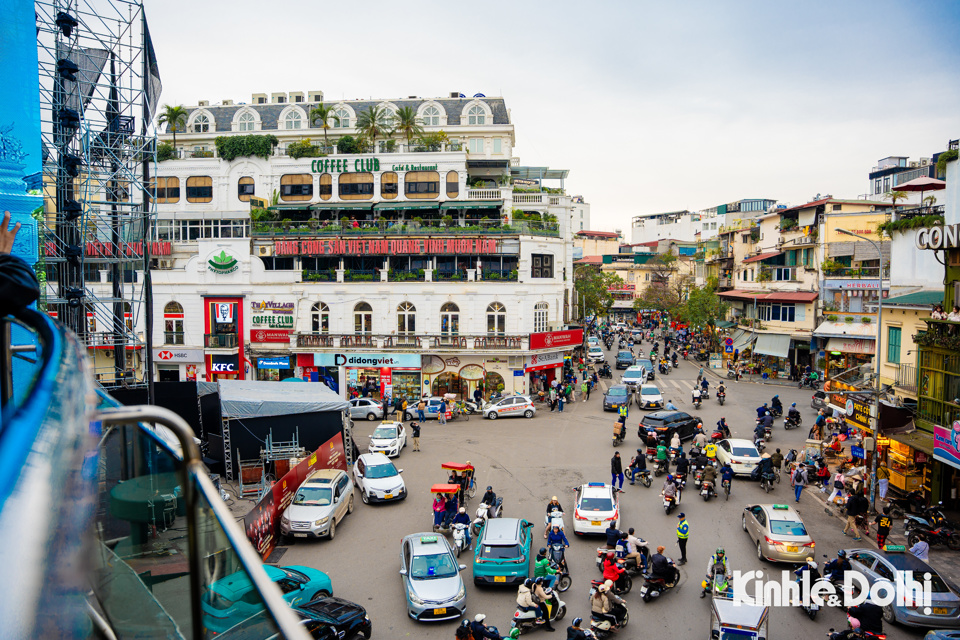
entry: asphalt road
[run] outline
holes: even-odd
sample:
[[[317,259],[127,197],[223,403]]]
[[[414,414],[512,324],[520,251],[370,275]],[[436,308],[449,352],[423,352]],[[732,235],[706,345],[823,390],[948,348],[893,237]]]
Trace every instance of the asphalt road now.
[[[399,569],[399,542],[405,534],[432,531],[431,484],[447,479],[440,466],[445,461],[473,462],[481,491],[469,504],[472,517],[483,488],[490,483],[504,500],[505,516],[526,518],[535,523],[534,554],[539,545],[546,502],[556,494],[567,511],[567,532],[572,544],[567,554],[574,586],[560,596],[569,610],[555,637],[564,638],[563,630],[576,615],[589,619],[588,582],[600,576],[595,567],[595,549],[604,543],[602,538],[581,539],[572,534],[573,487],[585,482],[610,480],[611,436],[616,414],[601,410],[601,394],[594,393],[588,402],[569,403],[562,414],[543,409],[532,419],[470,420],[441,426],[430,420],[423,428],[420,454],[407,447],[395,462],[402,469],[409,496],[404,502],[381,505],[363,505],[357,495],[355,511],[340,523],[335,541],[301,541],[289,546],[279,565],[301,564],[318,568],[330,574],[336,594],[367,607],[376,638],[452,638],[456,623],[419,624],[407,616]],[[751,480],[735,480],[730,501],[714,500],[706,503],[691,491],[680,502],[691,527],[687,565],[681,568],[681,585],[647,605],[639,597],[639,582],[626,598],[632,619],[620,638],[659,637],[706,637],[709,627],[709,600],[699,599],[699,584],[705,573],[707,560],[717,546],[725,547],[733,569],[763,571],[779,580],[781,570],[791,568],[760,561],[739,522],[744,505],[794,500],[786,477],[768,496]],[[797,401],[807,426],[787,432],[778,419],[771,446],[786,449],[801,446],[814,415],[810,392],[787,387],[728,381],[728,401],[722,408],[712,399],[695,412],[690,405],[690,392],[700,365],[690,360],[668,376],[657,375],[656,384],[681,409],[700,416],[708,430],[724,415],[735,437],[751,438],[756,407],[778,392],[785,406]],[[675,531],[677,515],[666,516],[658,499],[660,483],[656,480],[651,488],[626,485],[621,498],[621,529],[632,527],[653,546],[664,544],[667,556],[679,558]],[[472,581],[472,555],[460,557],[467,568],[462,574],[466,586],[469,617],[481,612],[505,634],[515,609],[516,588],[477,588]],[[800,609],[776,608],[770,614],[772,636],[781,639],[821,637],[831,628],[845,628],[845,617],[839,610],[827,610],[811,622]],[[838,548],[852,548],[853,540],[841,535],[842,521],[826,513],[820,502],[806,492],[797,506],[817,544],[817,554],[834,556]],[[619,448],[625,464],[638,446],[637,427],[643,414],[634,406],[629,415],[627,439]],[[357,444],[363,451],[376,423],[356,423]],[[923,633],[898,626],[885,629],[890,639],[920,637]]]

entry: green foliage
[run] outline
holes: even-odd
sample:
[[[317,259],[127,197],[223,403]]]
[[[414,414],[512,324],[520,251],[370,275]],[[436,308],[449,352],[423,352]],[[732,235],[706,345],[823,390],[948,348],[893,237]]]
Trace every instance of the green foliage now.
[[[264,222],[276,219],[275,213],[263,208],[255,208],[257,207],[251,209],[250,215],[252,222]]]
[[[689,293],[687,299],[679,309],[679,316],[693,327],[704,327],[708,325],[714,325],[718,319],[724,319],[729,309],[729,304],[716,295],[717,279],[712,277],[703,288],[694,287]]]
[[[305,157],[323,157],[327,155],[317,146],[312,144],[308,138],[297,142],[292,143],[287,146],[287,155],[292,158],[297,159]]]
[[[769,269],[765,268],[761,268],[757,274],[757,278],[756,278],[758,282],[768,282],[772,280],[772,275]]]
[[[239,157],[255,156],[264,159],[269,159],[274,147],[279,143],[276,136],[271,134],[265,135],[255,134],[242,136],[219,136],[215,139],[215,143],[219,157],[227,161],[231,161]]]
[[[781,218],[780,229],[782,231],[786,231],[794,229],[798,226],[798,220],[791,218]]]
[[[883,198],[891,201],[893,207],[895,208],[897,202],[901,200],[905,200],[908,196],[907,192],[895,190],[894,191],[890,191],[883,195]]]
[[[174,145],[170,143],[162,143],[157,146],[156,161],[161,162],[176,158],[176,153]]]
[[[413,151],[418,152],[431,152],[440,151],[443,144],[448,143],[449,139],[447,135],[443,130],[434,133],[421,135],[417,139]]]
[[[884,222],[878,225],[877,230],[881,236],[885,235],[892,238],[892,233],[925,227],[940,226],[944,225],[944,219],[943,215],[931,214],[929,215],[919,216],[891,221]]]
[[[357,118],[357,129],[363,136],[371,141],[373,147],[375,148],[377,138],[384,138],[391,135],[394,124],[394,118],[388,109],[377,106],[371,106],[367,110],[360,113]]]
[[[957,149],[951,149],[939,155],[936,166],[938,175],[945,175],[946,169],[946,165],[950,162],[956,160],[960,155]]]
[[[401,107],[396,113],[396,132],[404,136],[408,140],[408,145],[413,137],[422,135],[424,131],[413,107]]]
[[[842,263],[831,259],[827,259],[821,263],[821,269],[825,275],[830,275],[839,273],[847,267]]]
[[[448,227],[452,225],[453,221],[453,217],[450,215],[446,215],[441,218],[443,225],[443,226]]]
[[[311,126],[317,126],[323,129],[325,141],[325,146],[329,147],[327,136],[327,132],[331,127],[331,122],[335,125],[339,126],[340,122],[339,116],[335,115],[335,108],[326,106],[321,102],[318,106],[311,110],[310,115]]]
[[[355,154],[360,153],[360,145],[355,138],[349,135],[343,135],[337,142],[337,150],[339,154]]]
[[[609,273],[604,273],[589,265],[581,265],[574,271],[574,285],[580,304],[581,317],[593,315],[605,315],[613,305],[613,295],[609,292],[611,288],[623,287],[623,280],[615,274]]]
[[[755,228],[751,230],[750,235],[750,239],[752,243],[755,243],[759,241],[760,237],[760,233],[758,228]]]
[[[181,105],[173,106],[167,105],[163,105],[162,110],[157,119],[158,124],[161,125],[167,124],[167,131],[173,134],[173,144],[176,145],[176,132],[185,130],[188,117],[188,111]]]
[[[871,323],[872,322],[872,318],[868,316],[862,316],[861,319],[862,323],[867,324]]]
[[[826,315],[826,320],[830,322],[837,322],[838,320],[838,316],[836,315]]]
[[[848,324],[852,324],[854,322],[854,318],[851,316],[847,316],[844,318],[844,322]]]

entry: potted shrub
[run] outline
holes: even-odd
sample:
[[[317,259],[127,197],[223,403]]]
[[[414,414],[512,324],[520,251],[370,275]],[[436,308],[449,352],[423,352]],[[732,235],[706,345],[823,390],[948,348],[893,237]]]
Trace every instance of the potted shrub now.
[[[854,320],[855,319],[851,316],[846,316],[844,319],[844,321],[848,324],[852,324]]]
[[[838,320],[838,316],[834,315],[828,315],[827,317],[826,315],[826,320],[832,322],[837,322]]]
[[[868,324],[872,322],[872,318],[868,316],[863,316],[861,319],[862,322],[866,324]]]

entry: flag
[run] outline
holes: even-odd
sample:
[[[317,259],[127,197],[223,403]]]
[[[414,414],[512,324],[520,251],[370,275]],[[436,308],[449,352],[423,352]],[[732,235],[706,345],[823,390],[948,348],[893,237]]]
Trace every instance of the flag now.
[[[150,34],[148,25],[144,12],[143,19],[145,58],[144,97],[147,108],[147,123],[152,122],[156,112],[162,90],[162,83],[160,77],[159,70],[154,48]]]

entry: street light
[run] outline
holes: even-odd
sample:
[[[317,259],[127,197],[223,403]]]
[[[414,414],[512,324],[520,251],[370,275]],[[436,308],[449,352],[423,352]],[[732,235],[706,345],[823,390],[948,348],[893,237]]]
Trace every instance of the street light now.
[[[882,343],[882,311],[883,277],[884,264],[882,253],[882,236],[879,244],[871,239],[842,228],[836,228],[838,233],[855,237],[868,242],[878,251],[879,260],[878,279],[878,309],[876,351],[876,362],[873,373],[875,379],[874,390],[875,419],[872,448],[870,503],[871,509],[876,513],[876,504],[877,480],[876,475],[878,463],[877,458],[877,450],[880,431],[880,408],[881,386],[879,374],[879,368],[881,355],[880,350]]]

